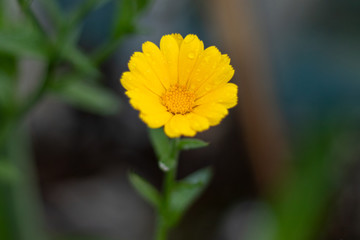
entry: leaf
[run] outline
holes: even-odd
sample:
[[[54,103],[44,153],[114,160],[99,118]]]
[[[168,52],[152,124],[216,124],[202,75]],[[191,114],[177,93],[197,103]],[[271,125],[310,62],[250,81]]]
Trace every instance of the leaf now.
[[[177,145],[178,149],[181,150],[187,150],[200,148],[208,146],[208,143],[198,139],[188,138],[182,138],[184,139],[180,139]]]
[[[38,188],[35,168],[33,159],[31,157],[30,137],[27,133],[25,126],[17,125],[17,126],[7,140],[7,150],[9,163],[12,164],[19,169],[20,175],[19,181],[17,183],[11,190],[10,196],[12,200],[11,205],[6,205],[14,207],[13,208],[12,218],[16,220],[16,225],[13,225],[17,238],[6,238],[9,239],[29,239],[44,240],[49,238],[43,228],[44,224],[44,220],[41,215],[43,211]]]
[[[174,151],[174,139],[169,139],[165,134],[163,128],[159,128],[157,129],[149,129],[149,133],[150,139],[155,151],[158,161],[159,167],[164,171],[168,171],[174,167],[176,162],[175,158],[176,157],[172,156]]]
[[[156,155],[159,157],[169,154],[171,150],[170,145],[170,140],[165,134],[162,128],[153,129],[149,128],[149,133],[150,139],[155,151]]]
[[[150,1],[151,0],[137,0],[137,11],[140,12],[144,10],[148,5]]]
[[[4,69],[0,69],[0,120],[2,114],[7,115],[8,115],[12,114],[15,109],[14,103],[15,87],[15,82],[12,78],[7,76],[6,74],[1,71]],[[1,59],[0,62],[1,64]]]
[[[339,190],[339,183],[343,183],[345,174],[349,168],[349,156],[353,155],[357,148],[348,141],[350,131],[354,129],[353,126],[346,126],[344,120],[344,116],[341,116],[341,123],[335,121],[321,118],[321,122],[315,124],[308,130],[303,131],[304,137],[297,145],[297,149],[294,154],[295,158],[293,162],[295,167],[292,175],[286,179],[284,188],[282,193],[276,195],[277,199],[274,205],[275,213],[277,217],[277,229],[275,238],[279,240],[298,239],[312,239],[317,233],[318,224],[322,221],[335,193]]]
[[[212,176],[212,172],[210,168],[206,168],[198,171],[190,175],[176,184],[171,195],[170,212],[171,210],[170,225],[174,225],[178,222],[181,217],[189,207],[199,196],[203,191],[208,184]]]
[[[56,85],[52,87],[52,92],[66,101],[75,106],[87,111],[98,114],[106,115],[111,114],[115,114],[120,108],[120,99],[113,93],[109,90],[101,86],[92,84],[77,80],[76,81],[66,81]]]
[[[95,77],[101,75],[95,66],[86,55],[85,55],[71,43],[69,46],[65,48],[62,54],[63,54],[63,58],[64,58],[70,62],[76,69],[83,73],[88,74]]]
[[[19,170],[13,165],[2,159],[0,159],[0,182],[14,183],[15,182],[19,180],[20,176]]]
[[[6,15],[5,13],[7,9],[6,3],[4,1],[0,1],[0,28],[1,28],[10,20],[8,20]]]
[[[158,191],[150,184],[144,179],[135,173],[131,172],[129,174],[129,179],[134,188],[137,190],[139,194],[151,204],[156,207],[159,206],[160,202],[160,195]]]
[[[47,17],[48,15],[52,20],[55,25],[59,27],[64,19],[62,15],[62,13],[57,1],[55,0],[40,0],[40,1],[42,5],[45,9],[47,13]]]
[[[0,51],[0,72],[1,76],[3,74],[10,77],[10,76],[15,78],[15,76],[17,72],[17,59],[13,55],[4,53]]]
[[[124,35],[124,34],[133,33],[135,30],[134,21],[136,14],[136,1],[132,0],[123,0],[121,1],[117,1],[116,13],[112,34],[112,38],[114,39],[118,39]]]
[[[34,31],[29,30],[25,28],[17,28],[10,31],[0,30],[0,51],[17,56],[30,56],[39,58],[44,59],[49,55],[50,51],[50,47],[49,43],[45,38],[38,34]]]

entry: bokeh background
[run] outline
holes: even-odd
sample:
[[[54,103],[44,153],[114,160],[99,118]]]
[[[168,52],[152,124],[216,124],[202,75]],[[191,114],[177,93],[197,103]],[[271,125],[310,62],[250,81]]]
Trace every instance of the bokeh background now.
[[[141,44],[147,40],[158,44],[162,35],[172,33],[197,34],[207,47],[214,45],[230,56],[236,72],[233,80],[239,87],[239,103],[221,124],[196,136],[210,143],[210,147],[181,153],[178,179],[203,167],[213,166],[214,176],[208,188],[186,214],[178,227],[171,232],[170,240],[306,240],[310,239],[339,240],[360,239],[360,164],[359,160],[360,78],[360,2],[356,0],[137,0],[38,0],[28,1],[0,0],[0,184],[0,240],[101,240],[151,240],[156,217],[154,211],[132,188],[127,177],[129,171],[135,171],[160,189],[162,176],[148,138],[146,126],[130,106],[119,81],[122,72],[127,70],[127,62],[134,51],[141,51]],[[51,72],[49,79],[41,80]]]

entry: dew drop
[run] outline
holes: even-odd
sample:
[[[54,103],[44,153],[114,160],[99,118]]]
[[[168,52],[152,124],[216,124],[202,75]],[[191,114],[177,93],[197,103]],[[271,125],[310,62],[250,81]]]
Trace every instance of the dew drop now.
[[[196,58],[195,57],[194,53],[189,53],[188,56],[188,58],[192,59]]]
[[[184,40],[185,43],[189,43],[193,41],[195,38],[195,36],[193,35],[188,35]]]
[[[169,171],[169,167],[164,164],[163,162],[159,162],[159,166],[162,170],[166,172]]]

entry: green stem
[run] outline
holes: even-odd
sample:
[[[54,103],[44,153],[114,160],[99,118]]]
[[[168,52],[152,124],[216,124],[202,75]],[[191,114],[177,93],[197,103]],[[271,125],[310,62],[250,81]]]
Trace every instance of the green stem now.
[[[157,221],[156,232],[156,240],[165,240],[167,239],[168,231],[168,227],[166,221],[163,216],[159,214]]]
[[[171,139],[172,149],[171,157],[175,163],[173,168],[169,170],[164,172],[164,176],[163,191],[162,197],[161,204],[158,210],[158,217],[156,229],[156,240],[166,240],[170,229],[170,212],[171,196],[174,185],[176,182],[176,176],[178,161],[179,151],[177,146],[178,142],[178,138],[175,139]]]

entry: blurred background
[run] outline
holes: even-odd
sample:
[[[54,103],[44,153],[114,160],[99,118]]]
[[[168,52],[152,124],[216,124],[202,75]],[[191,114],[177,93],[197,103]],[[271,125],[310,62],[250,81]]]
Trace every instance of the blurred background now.
[[[239,103],[219,125],[196,136],[211,143],[209,147],[181,153],[178,179],[206,166],[213,166],[214,176],[208,188],[186,214],[178,227],[171,232],[170,240],[254,240],[360,239],[360,164],[359,160],[360,118],[360,2],[355,0],[128,0],[0,0],[0,240],[17,240],[145,240],[152,239],[155,213],[130,185],[127,175],[130,170],[138,173],[160,189],[162,176],[148,138],[146,126],[138,117],[138,112],[131,108],[119,82],[122,72],[127,70],[127,62],[134,51],[141,51],[141,43],[151,41],[158,45],[162,35],[171,33],[196,34],[207,47],[214,45],[230,56],[236,72],[233,80],[239,87]]]

